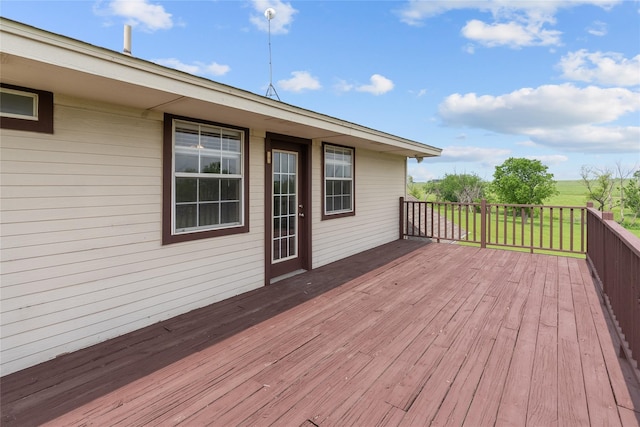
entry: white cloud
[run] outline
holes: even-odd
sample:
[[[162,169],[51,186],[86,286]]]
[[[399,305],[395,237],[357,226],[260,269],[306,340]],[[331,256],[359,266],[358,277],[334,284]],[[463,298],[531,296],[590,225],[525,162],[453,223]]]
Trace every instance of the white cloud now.
[[[640,85],[640,54],[630,59],[625,58],[622,54],[613,52],[589,52],[585,49],[569,53],[561,58],[558,66],[563,72],[562,77],[570,80],[597,83],[610,86],[636,86]]]
[[[502,133],[527,134],[538,128],[562,128],[568,126],[611,122],[628,113],[640,110],[640,98],[638,93],[622,88],[600,88],[592,86],[581,89],[570,84],[546,85],[535,88],[523,88],[508,94],[497,96],[485,95],[479,96],[474,93],[449,95],[439,107],[439,114],[446,124],[454,126],[465,126],[478,127]]]
[[[495,17],[520,12],[525,12],[532,16],[541,15],[554,15],[560,8],[569,8],[584,5],[594,5],[608,10],[623,0],[555,0],[533,1],[503,0],[431,0],[427,1],[421,0],[409,0],[404,7],[398,13],[402,21],[410,25],[419,25],[425,20],[445,13],[452,10],[473,9],[492,13]]]
[[[370,93],[374,95],[380,95],[386,93],[390,91],[394,88],[394,83],[389,79],[379,74],[375,74],[370,77],[370,84],[358,86],[355,88],[357,91]]]
[[[210,74],[216,76],[220,76],[224,75],[230,71],[230,67],[228,65],[224,65],[216,63],[217,62],[213,62],[208,65],[205,66],[205,70]]]
[[[252,0],[253,8],[255,12],[250,17],[250,22],[254,24],[259,30],[267,32],[270,24],[270,29],[272,34],[285,34],[289,32],[289,28],[293,21],[294,15],[298,12],[290,3],[279,0]],[[275,17],[269,22],[263,13],[269,8],[275,9]]]
[[[561,32],[545,28],[555,24],[555,15],[559,9],[575,7],[582,5],[594,5],[607,9],[611,8],[622,0],[555,0],[533,1],[497,0],[461,0],[457,1],[445,0],[434,0],[428,1],[410,0],[405,7],[398,11],[401,21],[411,25],[420,25],[425,20],[452,10],[474,9],[492,14],[493,22],[489,23],[475,19],[468,22],[462,30],[462,34],[469,39],[488,47],[501,46],[508,46],[514,48],[537,45],[556,45],[560,43]],[[473,48],[467,46],[467,51],[473,54]]]
[[[472,146],[450,146],[445,148],[444,147],[440,157],[430,158],[430,162],[456,163],[461,162],[469,162],[478,163],[490,167],[500,164],[510,156],[511,151],[507,149],[495,148],[487,148]]]
[[[222,65],[215,62],[209,64],[205,64],[200,62],[195,62],[192,64],[186,64],[175,58],[167,58],[163,59],[157,59],[153,61],[158,64],[191,74],[196,75],[203,75],[222,76],[230,71],[230,67],[226,65]]]
[[[379,74],[373,74],[370,78],[370,84],[356,85],[340,79],[334,86],[335,89],[340,92],[348,92],[353,90],[370,93],[374,95],[380,95],[391,91],[394,87],[393,81]]]
[[[415,182],[426,182],[431,180],[435,178],[434,174],[430,172],[428,165],[424,163],[418,164],[415,159],[409,159],[407,165],[407,169],[408,175],[412,177]]]
[[[287,91],[296,92],[300,92],[306,90],[317,90],[322,87],[318,79],[314,77],[309,73],[305,71],[295,71],[291,73],[293,77],[287,80],[278,80],[278,86]]]
[[[528,136],[536,144],[578,151],[616,151],[621,152],[638,151],[639,127],[595,126],[616,121],[625,114],[640,111],[640,94],[623,88],[602,88],[594,87],[578,88],[570,84],[521,89],[508,94],[498,96],[469,94],[452,94],[439,105],[439,115],[446,125],[457,127],[475,127],[505,134],[515,134]]]
[[[126,18],[128,23],[133,26],[140,27],[145,30],[152,31],[160,29],[169,29],[173,27],[172,15],[166,12],[163,6],[155,4],[151,4],[148,0],[113,0],[108,4],[106,13]]]
[[[633,153],[637,157],[640,150],[640,127],[636,126],[598,126],[585,125],[581,126],[574,126],[556,130],[544,129],[540,129],[531,135],[531,139],[536,143],[557,149],[582,153]]]
[[[525,140],[527,141],[524,141],[516,143],[516,145],[526,147],[536,147],[539,145],[534,142],[530,140]]]
[[[348,92],[354,89],[355,86],[352,84],[347,82],[347,81],[341,79],[334,85],[334,89],[338,91],[339,92]]]
[[[526,25],[514,21],[506,23],[499,23],[487,24],[478,20],[470,20],[463,28],[461,32],[467,38],[488,47],[505,46],[516,48],[525,46],[546,45],[555,45],[559,44],[561,32],[552,30],[545,30],[536,25]]]
[[[524,156],[528,159],[533,160],[538,160],[542,163],[549,166],[549,165],[554,166],[568,161],[568,157],[563,155],[533,155],[529,156]]]
[[[427,89],[421,89],[417,91],[411,90],[410,89],[409,93],[419,98],[424,96],[427,95],[428,91]]]
[[[606,35],[608,31],[606,23],[599,21],[595,21],[591,26],[587,28],[587,32],[592,35],[600,37]]]

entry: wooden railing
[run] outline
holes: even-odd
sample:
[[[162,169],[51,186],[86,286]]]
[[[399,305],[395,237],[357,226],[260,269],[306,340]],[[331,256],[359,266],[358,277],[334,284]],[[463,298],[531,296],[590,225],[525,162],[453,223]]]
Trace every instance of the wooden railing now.
[[[589,206],[587,213],[587,230],[588,240],[587,261],[594,277],[604,293],[605,299],[616,322],[622,343],[622,350],[629,360],[640,360],[640,239],[614,221],[612,213],[608,212],[601,212]]]
[[[490,204],[485,201],[467,204],[443,202],[408,201],[400,198],[400,238],[413,237],[430,238],[437,241],[455,241],[479,245],[483,247],[505,247],[523,249],[533,252],[571,253],[580,255],[586,253],[586,207],[503,204]]]

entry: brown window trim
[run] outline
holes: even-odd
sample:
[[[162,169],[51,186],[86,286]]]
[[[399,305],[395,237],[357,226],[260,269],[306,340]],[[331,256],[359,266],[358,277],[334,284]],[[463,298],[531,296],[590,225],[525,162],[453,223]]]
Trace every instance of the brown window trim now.
[[[54,116],[53,112],[54,106],[54,97],[52,92],[45,91],[0,83],[0,87],[39,95],[38,96],[38,120],[31,120],[12,117],[6,117],[0,116],[0,128],[51,134],[54,134]]]
[[[174,115],[165,113],[164,117],[163,132],[163,201],[162,224],[162,245],[237,234],[249,232],[249,143],[250,133],[248,128],[241,127],[209,121]],[[244,216],[243,225],[234,227],[192,232],[174,235],[172,231],[172,214],[173,210],[172,201],[172,190],[173,168],[172,162],[173,154],[173,123],[176,119],[209,125],[218,126],[238,130],[244,132],[243,157],[243,206]]]
[[[321,185],[322,189],[321,206],[321,220],[327,220],[347,217],[356,216],[356,180],[355,176],[356,166],[356,149],[353,147],[323,142],[322,144],[321,167]],[[325,214],[325,209],[326,197],[325,192],[326,188],[325,183],[325,146],[330,146],[349,149],[353,151],[352,166],[353,172],[352,183],[353,187],[352,202],[353,209],[349,212],[330,214]]]

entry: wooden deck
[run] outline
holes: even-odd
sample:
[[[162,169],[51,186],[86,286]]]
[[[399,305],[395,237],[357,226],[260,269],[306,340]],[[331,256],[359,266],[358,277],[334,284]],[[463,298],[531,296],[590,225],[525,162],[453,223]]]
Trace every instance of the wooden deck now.
[[[2,426],[57,425],[162,425],[351,426],[440,425],[567,426],[640,425],[640,392],[629,365],[617,356],[618,343],[584,260],[405,240],[399,241],[69,355],[1,378]]]

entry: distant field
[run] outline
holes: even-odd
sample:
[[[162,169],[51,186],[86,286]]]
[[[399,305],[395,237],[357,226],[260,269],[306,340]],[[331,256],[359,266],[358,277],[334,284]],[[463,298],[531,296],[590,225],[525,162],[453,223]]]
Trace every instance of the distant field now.
[[[551,199],[546,202],[547,205],[578,206],[586,206],[588,199],[586,194],[587,192],[585,185],[579,180],[573,181],[557,181],[556,186],[560,194],[551,198]]]

